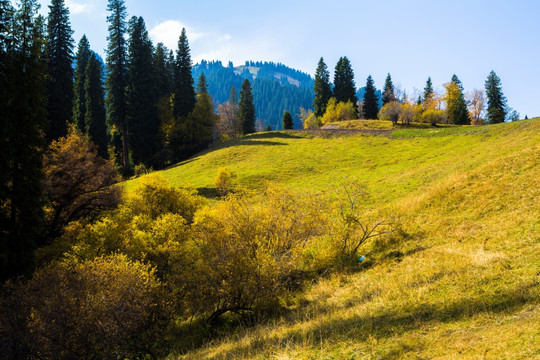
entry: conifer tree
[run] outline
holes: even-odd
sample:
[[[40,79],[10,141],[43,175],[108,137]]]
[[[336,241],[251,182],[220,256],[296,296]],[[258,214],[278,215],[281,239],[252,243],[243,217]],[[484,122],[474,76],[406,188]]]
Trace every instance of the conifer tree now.
[[[188,156],[194,154],[207,148],[212,143],[212,137],[217,120],[217,115],[215,114],[211,96],[206,92],[201,92],[197,94],[197,101],[193,110],[190,114],[185,124],[187,129],[183,130],[187,140],[186,142],[188,147]]]
[[[134,163],[142,163],[148,166],[154,165],[152,161],[157,149],[159,126],[156,105],[157,101],[155,88],[158,87],[155,83],[153,57],[153,50],[144,21],[142,17],[132,17],[129,23],[129,49],[126,100],[126,104],[129,146]]]
[[[128,142],[128,129],[126,119],[126,97],[125,90],[127,86],[127,65],[126,42],[125,38],[126,30],[126,18],[127,14],[124,0],[108,0],[107,10],[111,13],[107,18],[109,35],[108,39],[107,64],[108,75],[106,79],[106,83],[107,95],[106,100],[108,115],[108,125],[116,129],[115,135],[112,139],[118,161],[123,167],[125,171],[128,166],[129,157]],[[118,146],[122,147],[119,152]]]
[[[87,37],[84,34],[78,44],[78,50],[76,56],[76,61],[74,91],[74,98],[73,121],[79,128],[83,133],[86,127],[85,123],[86,109],[85,86],[86,80],[85,76],[87,64],[92,53],[90,47]]]
[[[104,100],[104,90],[102,81],[103,75],[103,70],[102,65],[96,54],[92,52],[87,62],[85,73],[84,95],[85,101],[85,125],[84,130],[92,142],[97,145],[99,155],[104,158],[108,158],[108,141],[106,123],[106,112]]]
[[[194,108],[196,101],[196,96],[194,88],[194,83],[192,75],[192,65],[189,46],[185,28],[184,27],[179,38],[174,75],[174,105],[173,112],[175,117],[186,117]]]
[[[395,90],[391,77],[392,76],[388,73],[383,90],[382,103],[384,105],[388,103],[393,101],[397,101],[397,99],[395,95]]]
[[[238,97],[236,88],[233,86],[232,86],[229,94],[229,98],[228,101],[233,105],[238,106]]]
[[[168,62],[168,55],[169,51],[162,43],[158,43],[154,52],[154,65],[155,81],[158,86],[156,86],[157,98],[160,99],[163,97],[169,97],[172,91],[172,82],[171,73]]]
[[[0,76],[2,96],[0,100],[0,114],[2,121],[0,128],[0,152],[2,156],[0,163],[0,253],[0,279],[4,280],[11,277],[28,273],[33,265],[33,253],[37,242],[41,240],[43,215],[42,208],[42,154],[45,143],[43,138],[46,122],[46,93],[45,80],[46,68],[42,60],[44,43],[43,18],[37,15],[39,7],[37,0],[20,0],[16,11],[10,4],[0,3],[0,26],[2,30],[0,41]]]
[[[335,69],[334,78],[334,96],[338,102],[344,102],[351,101],[357,112],[357,104],[358,100],[356,96],[356,90],[353,71],[350,62],[347,57],[341,57],[338,62]]]
[[[362,114],[365,119],[377,119],[379,108],[378,97],[377,99],[375,84],[370,74],[367,79],[366,84],[365,92],[363,101]]]
[[[467,125],[471,123],[471,120],[467,105],[463,91],[463,87],[461,82],[458,77],[454,74],[450,83],[447,87],[447,107],[448,121],[455,124],[462,125]]]
[[[283,129],[286,130],[292,130],[293,128],[293,120],[291,115],[290,112],[286,111],[285,111],[282,118]]]
[[[170,84],[170,92],[173,93],[174,91],[175,77],[174,79],[176,68],[176,62],[173,50],[169,50],[168,56],[166,64],[167,64],[167,69],[169,70]]]
[[[202,74],[200,75],[197,87],[197,92],[200,94],[204,93],[208,93],[208,86],[206,78],[203,72]]]
[[[501,123],[505,121],[506,115],[506,98],[502,92],[501,80],[492,69],[485,83],[486,93],[487,98],[488,102],[487,113],[487,119],[490,124]]]
[[[47,110],[48,126],[47,137],[49,141],[67,135],[67,124],[72,121],[73,113],[73,83],[74,73],[72,65],[73,61],[73,53],[74,41],[72,37],[73,31],[71,28],[69,18],[69,11],[65,5],[64,0],[52,0],[49,9],[47,42],[46,47],[47,69]]]
[[[332,90],[330,82],[330,74],[325,63],[323,58],[321,57],[319,61],[318,66],[316,70],[314,84],[314,92],[315,96],[314,103],[314,110],[315,116],[319,117],[323,116],[326,110],[326,106],[328,102],[332,96]]]
[[[430,100],[434,94],[431,77],[428,77],[428,79],[426,82],[426,86],[424,89],[423,103]]]
[[[238,117],[241,128],[243,134],[249,134],[255,132],[255,109],[251,84],[246,78],[242,84],[240,95],[240,99],[238,107]]]

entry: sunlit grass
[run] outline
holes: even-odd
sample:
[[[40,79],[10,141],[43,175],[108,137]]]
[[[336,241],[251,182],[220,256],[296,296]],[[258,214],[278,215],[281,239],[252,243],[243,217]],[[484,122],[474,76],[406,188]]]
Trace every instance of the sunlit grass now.
[[[289,304],[289,310],[254,326],[239,327],[188,353],[171,355],[170,359],[479,359],[540,359],[540,120],[534,120],[494,126],[435,129],[409,129],[395,131],[390,137],[357,135],[318,137],[280,133],[268,133],[246,137],[221,148],[212,150],[161,173],[174,184],[190,183],[198,189],[211,188],[219,166],[237,173],[239,185],[260,190],[268,180],[299,190],[315,192],[329,191],[337,186],[344,177],[355,176],[366,183],[372,195],[368,205],[375,211],[384,210],[399,214],[403,229],[409,236],[403,243],[385,244],[370,243],[361,250],[369,262],[355,270],[337,272],[313,284]]]

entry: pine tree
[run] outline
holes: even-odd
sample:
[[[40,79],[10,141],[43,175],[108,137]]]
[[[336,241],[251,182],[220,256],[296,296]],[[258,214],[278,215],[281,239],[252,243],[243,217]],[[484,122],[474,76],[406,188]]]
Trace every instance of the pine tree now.
[[[238,106],[238,97],[236,88],[233,85],[229,93],[229,97],[228,101],[232,104],[236,106]]]
[[[397,101],[397,99],[395,95],[395,90],[391,77],[392,76],[388,73],[383,90],[382,103],[384,105],[388,103],[393,101]]]
[[[488,102],[487,113],[487,119],[490,124],[501,123],[505,121],[506,115],[506,98],[502,92],[502,88],[500,79],[494,71],[491,71],[485,83],[486,93]]]
[[[426,83],[426,87],[424,89],[423,103],[430,100],[433,97],[434,93],[431,77],[428,77],[428,79]]]
[[[157,101],[155,88],[160,85],[155,83],[153,57],[153,50],[144,21],[142,17],[132,17],[129,23],[129,49],[126,100],[126,105],[129,145],[134,163],[142,163],[148,166],[153,166],[153,158],[157,151],[159,124],[156,107]]]
[[[350,63],[347,57],[341,57],[338,62],[335,69],[334,78],[334,96],[338,102],[344,102],[351,101],[357,112],[357,104],[358,100],[356,96],[356,90],[354,78],[354,74]]]
[[[197,87],[197,93],[201,94],[206,93],[208,93],[208,86],[206,78],[203,72],[202,74],[200,75]]]
[[[170,93],[173,93],[174,91],[175,77],[174,79],[176,68],[176,61],[174,56],[174,52],[173,50],[169,50],[169,52],[166,64],[167,64],[167,69],[169,70],[170,84]]]
[[[240,99],[238,109],[238,115],[239,121],[243,134],[249,134],[255,132],[255,109],[251,84],[246,78],[242,84],[240,95]]]
[[[192,75],[192,66],[189,46],[185,28],[184,27],[179,38],[174,75],[174,105],[173,112],[175,117],[186,117],[194,108],[196,101],[196,96],[194,88],[194,83]]]
[[[283,129],[286,130],[292,130],[293,128],[293,120],[291,115],[290,112],[286,111],[285,111],[282,118]]]
[[[462,125],[467,125],[471,123],[471,120],[466,101],[464,96],[462,84],[458,77],[454,74],[451,81],[447,87],[447,107],[448,121],[455,124]]]
[[[88,136],[90,140],[98,146],[98,154],[104,158],[108,158],[108,148],[107,150],[108,141],[106,123],[106,112],[104,100],[104,90],[102,81],[103,75],[103,69],[100,61],[95,53],[91,52],[85,71],[84,97],[85,101],[85,122],[84,131]]]
[[[86,103],[85,92],[85,84],[86,80],[85,76],[87,64],[92,53],[90,47],[87,37],[84,34],[78,45],[78,50],[76,56],[75,81],[74,86],[74,98],[73,121],[83,133],[85,130]]]
[[[116,150],[117,161],[127,170],[129,158],[128,141],[128,129],[126,119],[126,97],[125,90],[127,86],[127,66],[126,41],[124,37],[126,33],[126,18],[127,14],[124,0],[108,0],[108,4],[107,9],[111,14],[106,18],[109,23],[108,31],[109,31],[108,43],[107,65],[108,75],[106,79],[106,83],[107,95],[106,100],[108,115],[108,126],[116,128],[116,133],[112,140]],[[122,146],[119,152],[118,146]]]
[[[365,119],[377,119],[379,109],[378,98],[376,94],[376,90],[373,79],[370,74],[367,79],[366,84],[365,92],[363,101],[362,114]]]
[[[2,96],[0,100],[0,114],[2,121],[0,128],[0,140],[2,159],[0,163],[0,235],[0,279],[4,280],[10,277],[29,273],[33,265],[33,254],[37,242],[41,240],[43,215],[42,208],[42,156],[45,143],[43,136],[46,123],[46,95],[45,78],[46,68],[42,60],[44,43],[43,18],[37,15],[39,7],[37,0],[20,0],[16,11],[10,4],[0,3],[0,18],[2,30],[0,41],[0,76]]]
[[[329,100],[332,96],[332,90],[330,82],[330,74],[325,63],[323,58],[321,57],[318,64],[315,75],[314,87],[314,91],[315,97],[313,105],[315,110],[314,112],[317,117],[322,117],[326,110],[326,106]]]
[[[154,66],[155,80],[158,85],[155,89],[157,93],[157,98],[160,99],[164,97],[169,97],[172,91],[172,80],[171,73],[168,62],[168,50],[162,43],[158,43],[154,52]]]
[[[74,41],[72,37],[73,31],[71,28],[69,18],[69,11],[65,5],[64,0],[52,0],[49,7],[48,24],[48,34],[46,47],[47,69],[47,112],[48,126],[47,137],[49,141],[67,135],[67,124],[72,121],[73,113],[73,101],[74,97],[73,88],[73,80],[74,76],[73,65],[73,53]]]

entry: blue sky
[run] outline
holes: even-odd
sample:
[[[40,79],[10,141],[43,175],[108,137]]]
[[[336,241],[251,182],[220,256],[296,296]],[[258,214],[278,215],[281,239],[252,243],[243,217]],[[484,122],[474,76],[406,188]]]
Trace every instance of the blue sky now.
[[[331,72],[340,56],[348,56],[353,66],[357,87],[364,86],[368,74],[372,75],[378,88],[382,88],[387,73],[391,73],[393,80],[411,94],[424,88],[427,77],[431,76],[435,87],[442,92],[442,84],[449,81],[453,73],[458,75],[468,93],[476,88],[483,89],[485,79],[492,68],[499,75],[510,106],[520,112],[522,117],[540,115],[540,25],[540,0],[456,0],[452,1],[418,0],[355,1],[343,0],[326,1],[318,0],[231,1],[205,0],[194,1],[170,0],[125,0],[129,16],[143,16],[154,42],[164,42],[169,48],[174,48],[182,27],[186,27],[194,61],[207,60],[221,60],[226,64],[230,59],[236,66],[247,60],[260,60],[280,62],[313,75],[319,58],[323,56]],[[83,34],[87,35],[94,50],[103,55],[107,45],[106,0],[65,0],[71,12],[71,21],[76,43]],[[48,13],[49,0],[42,0],[42,13]]]

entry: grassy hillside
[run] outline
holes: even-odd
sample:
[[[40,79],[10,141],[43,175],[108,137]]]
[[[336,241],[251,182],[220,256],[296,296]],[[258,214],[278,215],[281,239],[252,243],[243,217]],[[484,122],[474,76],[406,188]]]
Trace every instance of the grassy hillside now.
[[[372,195],[368,204],[373,210],[388,209],[399,215],[408,240],[397,244],[386,244],[385,251],[376,251],[380,244],[372,243],[361,249],[369,261],[354,271],[336,273],[313,284],[289,306],[290,310],[282,316],[251,327],[241,327],[216,337],[204,347],[187,354],[170,355],[171,359],[447,359],[525,359],[540,358],[540,119],[492,126],[434,129],[397,130],[388,137],[354,135],[315,137],[307,133],[266,133],[253,135],[207,152],[161,173],[174,184],[190,183],[204,194],[213,195],[213,181],[220,166],[236,172],[238,185],[260,190],[268,180],[290,188],[310,192],[331,191],[346,177],[353,176],[365,182]]]

